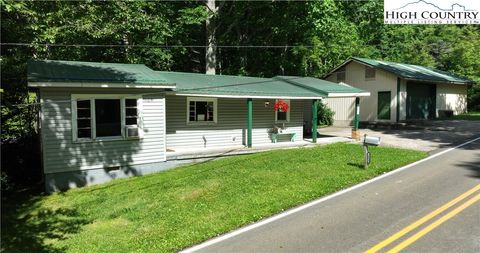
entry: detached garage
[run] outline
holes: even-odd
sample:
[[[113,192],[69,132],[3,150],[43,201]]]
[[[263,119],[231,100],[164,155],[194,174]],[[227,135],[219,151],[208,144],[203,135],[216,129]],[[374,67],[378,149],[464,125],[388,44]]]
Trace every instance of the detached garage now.
[[[360,121],[377,121],[396,122],[404,120],[431,119],[460,114],[466,112],[467,106],[467,88],[475,82],[470,80],[450,73],[422,66],[353,57],[338,66],[323,78],[329,81],[348,84],[371,93],[371,97],[364,97],[360,99]],[[338,125],[351,125],[355,99],[347,98],[340,99],[326,99],[327,106],[337,112],[336,119]]]

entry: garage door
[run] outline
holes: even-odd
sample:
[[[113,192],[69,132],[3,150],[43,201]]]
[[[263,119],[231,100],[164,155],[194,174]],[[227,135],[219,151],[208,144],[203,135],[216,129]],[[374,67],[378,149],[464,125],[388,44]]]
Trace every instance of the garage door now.
[[[430,84],[415,82],[407,82],[407,112],[406,119],[431,119],[435,118],[435,108],[436,84]]]

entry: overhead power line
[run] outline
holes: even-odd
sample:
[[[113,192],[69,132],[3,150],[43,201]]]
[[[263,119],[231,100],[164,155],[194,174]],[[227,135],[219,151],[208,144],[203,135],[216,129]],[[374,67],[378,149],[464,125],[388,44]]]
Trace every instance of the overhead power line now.
[[[216,0],[216,2],[274,2],[321,2],[325,0]],[[151,2],[188,2],[188,0],[144,0],[142,1]],[[130,2],[133,0],[92,0],[92,2],[119,2],[117,1],[124,2]],[[368,0],[335,0],[333,1],[340,2],[361,2],[370,1]],[[85,2],[88,0],[63,0],[61,1],[68,2]],[[57,0],[35,0],[33,1],[40,2],[48,2],[59,1]],[[14,0],[12,1],[19,2],[23,2],[32,1],[30,0]],[[203,2],[203,0],[192,0],[198,2]]]
[[[38,43],[0,43],[0,45],[5,46],[22,46],[31,47],[35,46],[56,47],[89,47],[112,48],[148,48],[206,48],[210,46],[206,45],[149,45],[135,44],[131,45],[109,44],[60,44]],[[220,48],[283,48],[293,48],[300,47],[309,48],[320,47],[313,45],[217,45],[213,47]]]

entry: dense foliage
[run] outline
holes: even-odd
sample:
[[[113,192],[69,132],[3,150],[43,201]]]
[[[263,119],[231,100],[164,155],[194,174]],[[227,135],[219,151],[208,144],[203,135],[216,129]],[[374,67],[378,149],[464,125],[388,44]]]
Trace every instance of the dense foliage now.
[[[320,77],[333,67],[351,56],[365,57],[425,65],[453,72],[480,82],[480,27],[472,25],[383,25],[383,0],[357,1],[217,1],[218,12],[212,17],[205,6],[205,1],[24,1],[1,0],[1,39],[2,129],[2,143],[13,143],[20,139],[35,135],[36,106],[13,106],[31,102],[34,98],[28,91],[26,83],[26,61],[31,58],[136,63],[144,63],[157,70],[204,72],[206,39],[205,22],[210,16],[215,25],[217,49],[217,73],[259,76],[296,75]],[[472,107],[480,107],[479,87],[470,90],[469,102]],[[21,45],[10,43],[26,43]]]
[[[318,116],[318,125],[325,126],[329,126],[333,125],[335,112],[325,105],[327,104],[322,101],[321,100],[318,104],[317,114]]]

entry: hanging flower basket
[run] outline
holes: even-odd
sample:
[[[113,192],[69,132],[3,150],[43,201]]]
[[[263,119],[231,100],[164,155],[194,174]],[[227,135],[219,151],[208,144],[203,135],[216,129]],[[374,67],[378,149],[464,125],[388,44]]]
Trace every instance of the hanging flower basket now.
[[[289,107],[288,103],[282,100],[278,100],[274,105],[273,107],[275,111],[286,112],[288,111]]]

